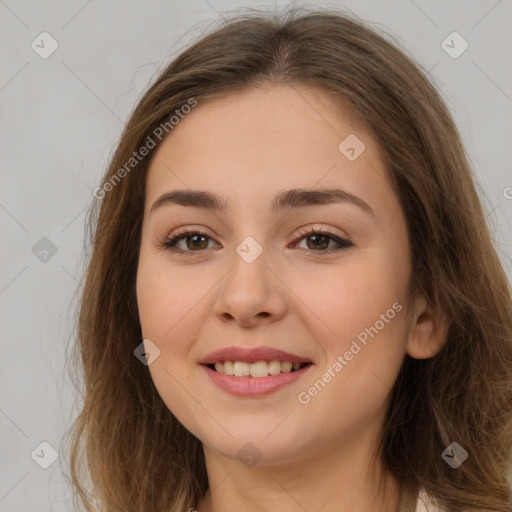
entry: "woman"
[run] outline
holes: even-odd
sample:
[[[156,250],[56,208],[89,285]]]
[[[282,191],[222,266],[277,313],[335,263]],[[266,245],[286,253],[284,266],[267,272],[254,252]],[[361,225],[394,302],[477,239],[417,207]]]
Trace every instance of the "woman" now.
[[[491,240],[468,161],[450,113],[417,64],[365,23],[337,12],[295,9],[278,16],[256,12],[231,18],[186,50],[163,71],[135,108],[96,196],[90,220],[93,245],[82,298],[76,347],[85,378],[84,406],[74,426],[71,457],[72,479],[86,510],[183,511],[277,510],[367,511],[478,510],[509,511],[512,434],[512,317],[510,287]],[[87,463],[92,492],[86,491],[82,461]]]

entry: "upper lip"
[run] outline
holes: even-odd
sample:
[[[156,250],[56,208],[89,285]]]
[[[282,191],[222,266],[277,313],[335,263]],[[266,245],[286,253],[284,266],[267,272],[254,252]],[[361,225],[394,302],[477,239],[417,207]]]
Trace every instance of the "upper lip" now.
[[[209,354],[199,361],[202,364],[213,364],[217,362],[232,361],[241,361],[251,363],[262,361],[267,361],[276,360],[285,362],[300,363],[307,363],[312,362],[308,359],[285,351],[265,346],[253,348],[246,348],[233,346],[220,349]]]

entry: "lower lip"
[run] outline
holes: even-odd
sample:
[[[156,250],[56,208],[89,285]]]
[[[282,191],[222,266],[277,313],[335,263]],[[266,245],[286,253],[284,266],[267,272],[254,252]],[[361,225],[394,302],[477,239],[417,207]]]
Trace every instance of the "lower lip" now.
[[[206,365],[201,365],[213,382],[224,391],[236,396],[248,397],[255,396],[260,396],[270,394],[299,379],[308,371],[312,364],[308,365],[296,371],[288,373],[283,373],[276,375],[270,375],[266,377],[240,377],[228,376],[215,371]]]

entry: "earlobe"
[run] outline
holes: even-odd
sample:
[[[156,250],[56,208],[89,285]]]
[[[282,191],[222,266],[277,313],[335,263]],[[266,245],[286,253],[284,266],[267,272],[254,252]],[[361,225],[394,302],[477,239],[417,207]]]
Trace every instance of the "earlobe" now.
[[[412,317],[409,335],[406,347],[406,353],[411,357],[417,359],[426,359],[435,356],[442,348],[446,342],[449,325],[448,320],[444,316],[434,312],[423,296],[417,299],[415,306],[415,311]]]

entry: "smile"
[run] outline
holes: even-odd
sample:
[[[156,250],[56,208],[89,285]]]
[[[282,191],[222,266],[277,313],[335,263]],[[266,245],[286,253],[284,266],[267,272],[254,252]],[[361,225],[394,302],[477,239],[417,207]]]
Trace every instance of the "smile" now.
[[[247,377],[262,378],[271,375],[278,375],[282,373],[291,373],[299,370],[309,363],[299,363],[285,362],[277,360],[272,360],[268,361],[261,361],[250,363],[243,361],[233,361],[217,362],[208,367],[223,375],[238,377]]]
[[[289,385],[302,378],[314,364],[310,363],[295,363],[276,361],[259,361],[251,364],[237,361],[236,362],[226,361],[227,362],[207,365],[203,364],[200,365],[214,384],[223,391],[231,395],[242,397],[257,397],[271,394]],[[223,371],[230,371],[231,364],[233,369],[233,373],[242,374],[238,376],[225,374],[215,369],[216,366]],[[279,363],[279,373],[273,374],[269,372],[277,371],[277,363]],[[251,371],[258,375],[258,376],[251,375]]]

